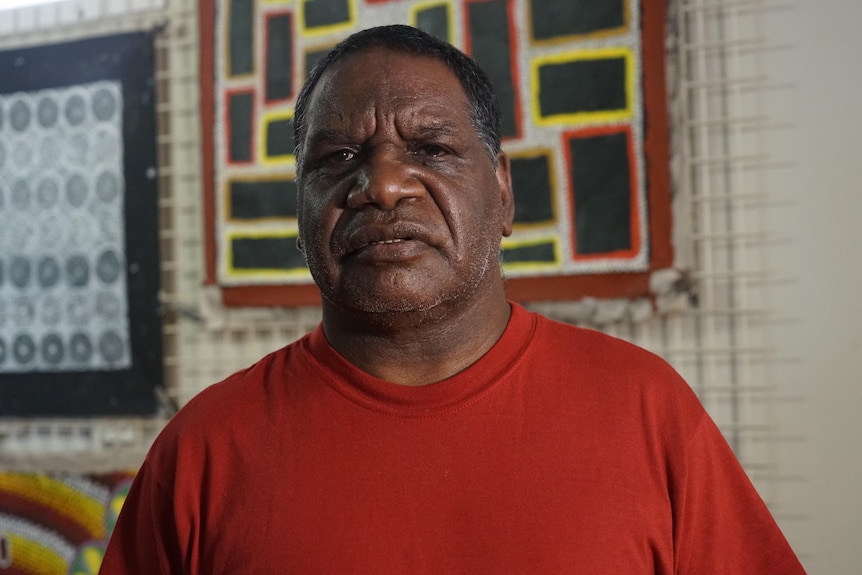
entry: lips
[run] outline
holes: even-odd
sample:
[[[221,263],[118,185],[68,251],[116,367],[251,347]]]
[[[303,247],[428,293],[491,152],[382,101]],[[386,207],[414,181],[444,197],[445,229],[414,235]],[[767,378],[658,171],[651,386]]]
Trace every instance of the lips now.
[[[418,242],[429,246],[432,242],[429,232],[421,225],[413,222],[397,221],[392,223],[382,224],[367,224],[359,226],[356,230],[348,233],[346,244],[345,255],[350,255],[374,247],[396,247],[413,242]]]

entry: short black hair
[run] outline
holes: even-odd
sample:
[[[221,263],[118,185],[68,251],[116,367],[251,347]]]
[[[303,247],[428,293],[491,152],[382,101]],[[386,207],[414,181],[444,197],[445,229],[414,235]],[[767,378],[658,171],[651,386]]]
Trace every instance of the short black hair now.
[[[359,53],[374,48],[384,48],[399,52],[432,58],[445,64],[457,77],[466,93],[470,107],[471,120],[492,161],[496,164],[497,155],[501,149],[501,117],[499,101],[493,86],[483,69],[471,58],[450,44],[414,27],[403,25],[386,25],[362,30],[353,34],[338,44],[312,68],[296,100],[293,122],[297,164],[298,168],[302,160],[304,141],[307,129],[306,116],[311,94],[325,71],[332,65],[348,55]]]

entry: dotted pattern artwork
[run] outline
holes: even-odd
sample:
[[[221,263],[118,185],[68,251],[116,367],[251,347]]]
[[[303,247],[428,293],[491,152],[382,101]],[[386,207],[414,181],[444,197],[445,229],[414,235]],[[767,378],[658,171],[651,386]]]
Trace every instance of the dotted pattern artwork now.
[[[131,364],[125,261],[122,96],[119,81],[103,81],[90,84],[31,92],[0,95],[0,373],[43,372],[66,372],[123,369]]]

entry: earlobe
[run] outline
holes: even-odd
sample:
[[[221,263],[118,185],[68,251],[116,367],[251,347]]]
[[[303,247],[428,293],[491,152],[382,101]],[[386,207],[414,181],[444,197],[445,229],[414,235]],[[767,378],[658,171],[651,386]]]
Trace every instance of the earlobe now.
[[[502,234],[505,237],[511,236],[512,232],[514,216],[514,195],[511,180],[511,175],[509,157],[502,151],[497,154],[496,178],[501,202],[503,227]]]

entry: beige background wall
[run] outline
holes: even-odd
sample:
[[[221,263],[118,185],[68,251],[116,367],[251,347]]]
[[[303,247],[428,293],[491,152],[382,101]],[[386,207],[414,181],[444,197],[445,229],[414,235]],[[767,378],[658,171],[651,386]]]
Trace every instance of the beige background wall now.
[[[784,361],[774,367],[775,380],[799,400],[783,404],[776,411],[788,431],[801,439],[780,443],[778,453],[783,473],[799,480],[781,483],[780,497],[784,510],[805,519],[786,523],[786,533],[804,556],[809,573],[817,575],[853,575],[862,573],[862,252],[862,97],[862,33],[862,4],[856,0],[828,0],[824,2],[797,2],[792,10],[778,11],[767,17],[766,36],[771,43],[791,47],[766,57],[767,70],[776,82],[793,84],[791,90],[778,90],[767,97],[771,113],[794,123],[788,131],[774,133],[767,143],[773,156],[790,161],[790,167],[773,172],[770,185],[782,205],[770,211],[770,226],[777,239],[769,251],[770,266],[787,281],[773,290],[772,306],[785,321],[773,327],[773,341]]]

